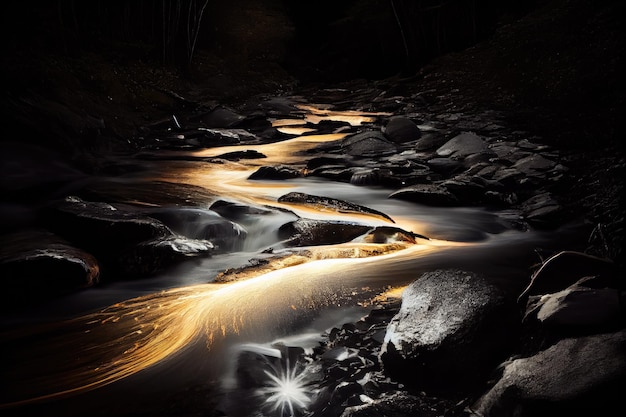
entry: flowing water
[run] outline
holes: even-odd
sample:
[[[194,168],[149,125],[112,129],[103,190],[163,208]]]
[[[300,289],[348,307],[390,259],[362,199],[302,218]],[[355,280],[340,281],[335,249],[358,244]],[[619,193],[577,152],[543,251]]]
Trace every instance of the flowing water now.
[[[287,266],[229,283],[212,282],[220,271],[245,265],[264,249],[281,246],[276,230],[296,216],[286,211],[241,222],[248,235],[239,250],[182,264],[147,280],[114,283],[55,300],[12,320],[3,333],[3,379],[6,383],[0,396],[1,407],[9,412],[52,410],[60,415],[107,415],[116,414],[151,415],[151,407],[162,407],[164,399],[181,392],[196,386],[206,387],[212,398],[206,400],[206,408],[215,402],[212,396],[232,384],[235,353],[243,346],[263,346],[280,341],[308,348],[316,344],[325,330],[366,315],[372,298],[389,289],[405,286],[424,272],[437,268],[469,268],[486,273],[501,285],[517,291],[524,286],[529,275],[528,264],[539,259],[533,251],[560,245],[577,232],[565,230],[555,232],[519,231],[509,225],[510,213],[488,211],[481,208],[433,208],[387,198],[391,190],[306,178],[278,181],[251,181],[246,178],[261,165],[304,164],[299,152],[322,143],[337,140],[345,135],[340,133],[328,135],[302,135],[286,141],[253,147],[268,158],[218,164],[199,162],[162,162],[156,170],[143,173],[143,177],[201,186],[216,198],[206,201],[206,208],[219,199],[240,203],[284,208],[304,218],[347,220],[373,226],[390,225],[430,237],[377,256],[345,257],[345,253],[360,253],[375,244],[357,241],[337,245],[309,248],[315,256],[308,262]],[[336,212],[277,202],[278,197],[293,191],[345,200],[388,214],[395,223],[376,215]],[[306,407],[306,399],[295,390],[292,397],[283,395],[299,384],[298,375],[287,373],[267,377],[278,387],[265,393],[279,405]],[[347,112],[335,114],[307,107],[307,117],[313,122],[332,117],[358,124],[375,115]],[[195,156],[217,156],[241,147],[204,149]],[[279,120],[274,123],[287,131],[298,128],[300,121]]]

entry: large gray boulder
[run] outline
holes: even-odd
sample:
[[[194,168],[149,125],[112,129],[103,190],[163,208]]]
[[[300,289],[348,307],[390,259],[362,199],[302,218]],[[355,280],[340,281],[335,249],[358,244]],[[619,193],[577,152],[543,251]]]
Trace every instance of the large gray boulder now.
[[[487,278],[476,273],[459,270],[438,270],[424,274],[404,290],[400,312],[389,323],[380,355],[380,359],[387,374],[408,385],[426,389],[466,388],[483,377],[501,360],[507,356],[511,335],[517,327],[518,317],[504,293],[489,282]]]
[[[451,157],[457,159],[461,159],[473,154],[491,154],[496,157],[496,153],[489,149],[488,144],[479,136],[471,132],[464,132],[452,138],[436,150],[436,154],[441,157]]]
[[[616,416],[624,413],[623,400],[623,388],[626,381],[626,329],[615,333],[601,334],[585,337],[564,339],[534,356],[512,360],[504,364],[502,374],[493,387],[475,402],[472,407],[474,416],[487,417],[536,417],[561,415],[566,416]]]
[[[573,285],[563,290],[554,293],[529,297],[525,318],[528,321],[536,321],[542,324],[544,331],[559,334],[590,332],[596,332],[601,329],[606,329],[618,327],[624,316],[624,310],[619,289],[605,286],[600,277],[584,277]]]

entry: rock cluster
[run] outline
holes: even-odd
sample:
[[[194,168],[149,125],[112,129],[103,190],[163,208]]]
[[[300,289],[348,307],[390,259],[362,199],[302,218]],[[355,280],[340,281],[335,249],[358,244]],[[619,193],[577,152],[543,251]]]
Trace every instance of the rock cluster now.
[[[404,291],[401,304],[394,301],[380,305],[359,321],[331,329],[317,348],[308,353],[279,345],[275,347],[290,352],[291,363],[299,363],[294,375],[302,375],[302,389],[308,399],[297,415],[316,416],[368,416],[379,415],[410,416],[414,415],[480,417],[573,415],[620,415],[621,389],[626,379],[624,290],[614,286],[619,277],[606,271],[558,291],[518,304],[512,294],[505,293],[486,275],[455,269],[434,271],[423,274]],[[565,255],[593,269],[599,260],[577,253],[557,255],[543,266]],[[561,294],[579,291],[582,285],[587,296],[569,298]],[[533,279],[534,283],[551,279],[539,271]],[[249,369],[250,357],[239,362],[241,369]],[[538,313],[537,298],[544,309],[549,304],[549,312]],[[257,383],[257,388],[265,383],[262,377]],[[258,351],[252,357],[264,357]]]

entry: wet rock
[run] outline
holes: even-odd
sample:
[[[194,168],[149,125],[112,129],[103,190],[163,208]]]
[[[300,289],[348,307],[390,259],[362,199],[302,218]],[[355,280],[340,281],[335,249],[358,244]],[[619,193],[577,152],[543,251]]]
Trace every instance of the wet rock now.
[[[400,310],[388,325],[380,356],[385,372],[397,380],[414,387],[427,387],[434,390],[444,389],[467,388],[484,377],[499,360],[507,356],[517,320],[517,312],[507,304],[504,294],[490,283],[484,276],[462,270],[438,270],[424,274],[405,289]]]
[[[79,247],[87,250],[97,258],[108,279],[143,277],[190,256],[207,255],[214,249],[211,242],[181,237],[174,234],[172,230],[160,221],[137,210],[133,211],[121,209],[105,203],[83,201],[75,197],[69,197],[51,209],[46,217],[57,233]]]
[[[418,126],[409,118],[401,116],[397,116],[391,118],[387,124],[382,130],[384,136],[392,142],[400,144],[417,140],[421,138],[421,132]]]
[[[307,219],[299,219],[282,225],[279,229],[279,237],[284,240],[283,244],[287,246],[307,246],[333,244],[343,243],[348,242],[364,234],[371,229],[369,226],[340,221],[327,221]]]
[[[513,166],[516,169],[526,175],[531,176],[540,176],[544,175],[543,173],[554,168],[557,164],[557,163],[538,154],[532,154],[517,161]]]
[[[266,207],[250,205],[222,200],[218,200],[211,204],[210,209],[211,210],[219,214],[223,217],[234,222],[245,220],[251,216],[266,216],[276,214],[277,210],[268,208]]]
[[[249,136],[248,132],[242,131],[236,132],[236,131],[217,129],[209,129],[203,128],[198,130],[196,134],[192,136],[190,132],[181,135],[188,141],[195,139],[197,142],[199,147],[215,147],[237,145],[241,142],[240,136]]]
[[[352,174],[349,181],[351,184],[364,186],[371,185],[379,185],[383,182],[382,179],[385,174],[391,178],[392,174],[390,170],[386,170],[384,175],[381,170],[377,168],[369,169],[371,168],[364,168],[358,170]]]
[[[213,243],[207,240],[192,239],[176,236],[172,236],[164,239],[160,239],[144,241],[132,246],[127,247],[118,252],[114,261],[109,260],[109,265],[116,274],[117,278],[130,279],[144,278],[152,275],[170,266],[192,257],[208,256],[212,254],[214,247]]]
[[[458,204],[458,199],[443,187],[441,186],[429,184],[418,184],[398,190],[390,194],[388,198],[394,198],[431,206],[454,206]]]
[[[249,176],[248,179],[253,180],[280,180],[296,178],[301,177],[302,173],[298,170],[287,166],[263,166]]]
[[[548,227],[553,228],[561,224],[564,218],[563,213],[563,209],[550,193],[545,192],[536,195],[523,202],[521,208],[523,215],[530,224],[536,227]]]
[[[509,190],[518,190],[521,188],[520,185],[521,180],[524,178],[524,174],[514,168],[510,168],[502,167],[492,174],[492,179],[499,182]]]
[[[481,203],[485,200],[483,197],[485,190],[484,184],[476,178],[463,176],[457,176],[457,177],[442,182],[441,185],[453,195],[455,196],[458,201],[466,205]]]
[[[72,291],[93,286],[99,282],[100,274],[100,266],[94,256],[87,252],[71,245],[66,241],[48,231],[32,229],[8,234],[0,236],[0,271],[5,299],[0,310],[22,306],[28,306],[35,302],[52,296],[56,296]]]
[[[341,166],[323,166],[308,173],[309,176],[314,176],[329,179],[334,181],[343,182],[349,182],[354,174],[356,168],[348,168]]]
[[[322,156],[318,157],[314,157],[307,161],[306,168],[308,170],[313,170],[322,167],[326,166],[335,167],[346,167],[351,165],[351,160],[352,159],[338,156],[336,157],[326,156]]]
[[[609,333],[577,338],[563,339],[547,349],[533,356],[509,361],[503,364],[502,373],[493,387],[472,405],[473,415],[484,417],[526,417],[564,415],[584,416],[589,415],[617,415],[616,411],[623,408],[623,387],[626,382],[626,356],[624,348],[626,344],[626,330],[613,333]]]
[[[470,168],[475,165],[479,163],[483,163],[492,161],[493,155],[488,153],[475,153],[477,154],[472,154],[463,159],[463,166],[467,168]]]
[[[556,332],[560,334],[573,333],[580,333],[586,331],[594,332],[618,326],[625,316],[620,301],[620,292],[617,288],[603,287],[597,281],[606,281],[599,277],[584,277],[573,285],[563,290],[550,294],[530,297],[526,308],[525,321],[535,320],[541,323],[544,330],[549,328],[551,332]],[[593,288],[599,285],[601,288]]]
[[[444,135],[434,132],[427,132],[422,134],[422,136],[416,141],[415,145],[415,149],[419,151],[424,151],[438,148],[448,141],[447,140]]]
[[[510,166],[514,164],[518,161],[528,156],[533,155],[527,151],[523,151],[512,142],[499,142],[490,146],[490,149],[497,155],[498,161],[507,165]]]
[[[341,142],[341,148],[344,153],[351,156],[368,157],[378,157],[395,153],[397,150],[396,145],[386,139],[384,135],[378,131],[367,131],[345,137]]]
[[[191,239],[206,240],[212,242],[217,249],[222,251],[241,250],[244,241],[247,235],[247,231],[240,225],[224,218],[214,211],[192,207],[164,207],[166,208],[150,209],[142,212],[161,221],[173,231],[178,234]]]
[[[278,198],[278,202],[301,205],[317,209],[336,211],[340,213],[355,213],[368,214],[383,218],[389,221],[394,222],[389,216],[382,212],[346,201],[332,198],[313,195],[297,192],[291,192]]]
[[[434,171],[441,174],[446,175],[450,175],[454,173],[458,172],[463,169],[463,164],[456,160],[449,158],[444,157],[440,158],[432,158],[426,161],[427,166]]]
[[[487,153],[495,155],[489,148],[486,142],[479,136],[471,132],[465,132],[458,135],[446,142],[446,143],[436,150],[436,154],[442,157],[464,158],[470,155],[475,154]]]
[[[149,216],[130,211],[121,210],[107,203],[93,202],[84,201],[75,197],[69,197],[55,206],[48,213],[49,220],[59,234],[82,247],[97,253],[113,250],[121,245],[130,245],[149,240],[168,237],[172,235],[172,231],[159,221]]]

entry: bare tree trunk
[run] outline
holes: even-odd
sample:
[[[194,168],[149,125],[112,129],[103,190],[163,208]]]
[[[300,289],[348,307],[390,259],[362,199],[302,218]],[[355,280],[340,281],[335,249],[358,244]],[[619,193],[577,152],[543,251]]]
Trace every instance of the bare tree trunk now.
[[[188,60],[187,65],[190,66],[192,61],[196,46],[198,37],[200,30],[201,21],[205,10],[208,4],[209,0],[205,0],[198,14],[196,0],[190,0],[189,11],[187,23],[187,44]],[[191,12],[193,7],[193,13]]]
[[[175,63],[176,41],[180,21],[181,1],[179,0],[163,0],[162,4],[163,6],[162,12],[163,36],[163,60],[165,65],[172,65]]]
[[[411,57],[406,37],[400,18],[395,7],[394,0],[390,0],[391,5],[396,22],[397,22],[402,39],[405,52],[405,56],[406,60],[405,62],[405,66],[410,66]]]

